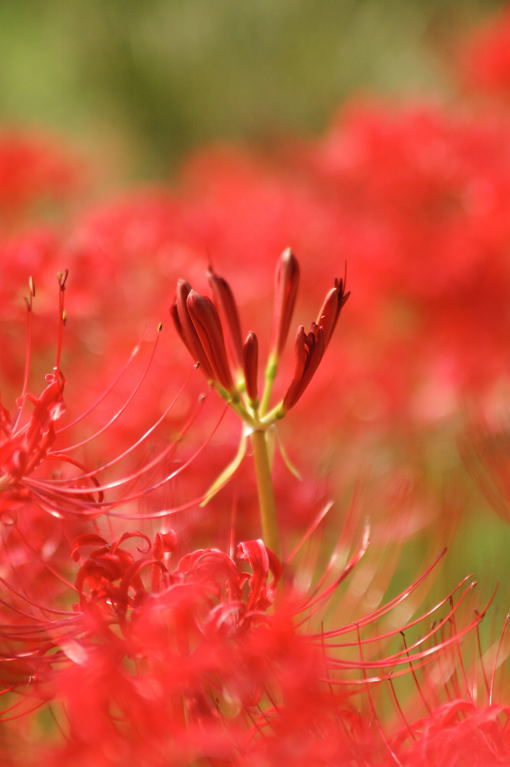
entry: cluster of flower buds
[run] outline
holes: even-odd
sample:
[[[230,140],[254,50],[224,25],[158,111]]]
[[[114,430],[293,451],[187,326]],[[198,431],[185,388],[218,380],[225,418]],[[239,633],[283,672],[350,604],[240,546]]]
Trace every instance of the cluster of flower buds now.
[[[272,349],[266,368],[265,387],[260,400],[258,381],[259,361],[258,340],[256,334],[250,330],[243,343],[241,324],[235,298],[227,281],[210,269],[208,273],[214,300],[199,294],[187,282],[180,280],[177,285],[176,297],[171,308],[171,314],[178,333],[193,358],[200,366],[210,382],[220,393],[242,416],[251,425],[269,424],[280,418],[297,403],[309,384],[320,363],[334,331],[340,313],[349,296],[345,288],[345,279],[337,279],[327,294],[318,315],[308,333],[302,325],[298,328],[295,344],[296,360],[294,374],[282,401],[268,413],[269,401],[280,358],[285,346],[293,316],[299,285],[299,264],[291,249],[286,249],[277,263]],[[227,341],[223,328],[228,330]]]

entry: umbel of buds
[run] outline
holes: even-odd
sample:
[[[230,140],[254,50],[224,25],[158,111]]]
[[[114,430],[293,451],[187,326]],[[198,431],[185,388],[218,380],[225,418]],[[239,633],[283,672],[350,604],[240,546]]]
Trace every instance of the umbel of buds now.
[[[295,367],[293,376],[281,402],[269,411],[270,397],[280,358],[286,344],[293,315],[299,286],[299,263],[291,250],[287,248],[279,259],[276,269],[276,277],[272,347],[266,368],[265,385],[260,401],[258,381],[259,365],[257,335],[251,330],[243,342],[241,324],[234,295],[227,281],[210,269],[208,273],[214,300],[199,294],[185,281],[179,280],[171,312],[175,326],[183,342],[210,382],[250,426],[259,429],[274,423],[296,404],[308,386],[320,363],[334,331],[340,313],[349,296],[343,279],[337,279],[327,294],[315,321],[307,332],[302,324],[297,330],[295,342]]]
[[[259,399],[259,346],[256,334],[250,330],[243,343],[241,324],[234,295],[227,281],[209,268],[208,275],[213,294],[213,300],[198,293],[185,281],[179,280],[171,312],[176,329],[195,362],[200,366],[210,383],[239,415],[245,424],[237,454],[231,463],[216,480],[204,498],[204,504],[227,483],[243,460],[250,438],[255,464],[262,532],[266,546],[279,555],[279,540],[276,510],[271,474],[271,462],[270,435],[279,419],[296,404],[310,383],[320,363],[334,331],[340,313],[349,296],[345,289],[345,280],[337,279],[325,298],[315,321],[307,333],[302,325],[298,328],[295,341],[295,366],[293,375],[282,400],[271,409],[270,404],[273,385],[292,322],[299,285],[299,264],[291,250],[286,249],[277,263],[271,351],[266,365],[264,388]]]

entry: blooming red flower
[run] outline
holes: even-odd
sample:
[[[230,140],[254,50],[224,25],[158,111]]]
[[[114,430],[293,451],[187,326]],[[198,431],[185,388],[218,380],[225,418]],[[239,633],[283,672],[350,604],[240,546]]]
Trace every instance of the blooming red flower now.
[[[507,655],[505,634],[484,654],[478,628],[488,606],[480,608],[471,577],[444,588],[445,596],[424,601],[424,593],[435,572],[436,560],[405,589],[396,566],[405,538],[424,529],[431,507],[437,520],[451,500],[435,505],[432,490],[421,496],[413,477],[431,457],[409,425],[453,415],[463,392],[491,395],[505,370],[508,341],[509,142],[503,110],[495,120],[423,105],[404,108],[358,105],[345,110],[324,137],[275,162],[229,152],[211,152],[189,162],[178,189],[135,194],[81,215],[68,234],[30,232],[1,244],[6,264],[5,295],[32,264],[44,285],[63,253],[76,276],[80,321],[61,365],[65,277],[61,277],[56,361],[39,393],[32,394],[30,352],[15,407],[7,408],[19,365],[12,338],[6,346],[0,424],[0,668],[3,732],[0,744],[1,764],[164,767],[200,764],[222,767],[377,765],[507,764],[508,760],[508,703],[501,666]],[[336,496],[350,496],[354,477],[380,537],[370,553],[366,528],[357,539],[348,523],[335,546],[332,531],[314,535],[326,513],[319,515],[296,544],[296,531],[317,505],[308,485],[280,481],[278,455],[275,460],[276,492],[272,492],[273,454],[280,447],[277,420],[300,401],[304,425],[289,433],[293,453],[327,455]],[[310,327],[300,326],[294,343],[295,365],[286,366],[285,349],[297,304],[301,268],[291,251],[285,251],[276,268],[273,318],[261,309],[270,260],[289,240],[295,242],[310,284],[304,300],[311,308],[325,274],[347,260],[357,288],[342,353],[328,382],[322,362],[348,295],[344,279],[335,281]],[[188,353],[228,404],[220,431],[205,418],[203,397],[197,402],[200,374],[193,374],[168,406],[172,383],[185,369],[178,343],[156,358],[158,343],[138,344],[126,363],[118,362],[129,337],[144,335],[141,317],[166,305],[168,287],[185,269],[191,283],[179,281],[171,316]],[[464,452],[506,516],[509,495],[506,426],[479,421]],[[505,89],[505,54],[494,36],[485,54],[502,94]],[[175,534],[163,518],[209,500],[239,468],[229,493],[177,520]],[[239,439],[233,424],[239,414],[244,421],[238,452],[207,493],[199,491],[218,472]],[[39,335],[28,312],[28,350],[47,347],[49,322]],[[257,476],[258,506],[243,458],[251,445]],[[403,443],[407,464],[382,485],[376,477],[389,472]],[[83,386],[91,355],[103,360],[89,387]],[[213,299],[204,296],[199,274],[211,263],[208,274]],[[254,512],[268,510],[260,539]],[[216,266],[239,280],[235,294]],[[261,330],[243,333],[247,316]],[[65,401],[79,414],[65,422]],[[313,378],[315,398],[303,397]],[[439,527],[428,542],[437,550]],[[273,392],[277,371],[285,384]],[[266,520],[276,519],[280,540]],[[382,445],[382,428],[392,436]]]
[[[72,558],[79,561],[74,590],[80,601],[70,610],[55,610],[32,601],[29,595],[13,609],[0,631],[2,645],[11,649],[2,658],[4,693],[21,695],[12,711],[7,706],[1,718],[19,717],[29,705],[64,704],[66,740],[48,752],[56,759],[73,755],[87,765],[98,759],[113,766],[120,755],[154,767],[165,764],[185,765],[190,759],[223,760],[233,764],[258,764],[260,759],[294,758],[296,764],[322,765],[330,759],[349,756],[353,764],[381,763],[388,747],[374,712],[364,728],[353,700],[368,689],[391,683],[403,673],[417,675],[456,647],[483,615],[457,629],[455,619],[469,589],[454,603],[454,594],[401,627],[372,631],[416,592],[432,568],[389,602],[348,624],[327,629],[324,622],[329,600],[359,564],[368,545],[366,534],[343,566],[336,551],[315,586],[306,594],[289,579],[291,562],[283,566],[259,539],[240,543],[232,556],[213,548],[191,551],[176,559],[179,543],[171,529],[149,538],[139,531],[125,532],[112,543],[92,532],[79,536],[72,548]],[[434,614],[437,622],[416,640],[384,655],[382,647],[419,624],[426,627]],[[302,728],[302,752],[295,756],[295,723]],[[462,593],[463,583],[454,591]]]

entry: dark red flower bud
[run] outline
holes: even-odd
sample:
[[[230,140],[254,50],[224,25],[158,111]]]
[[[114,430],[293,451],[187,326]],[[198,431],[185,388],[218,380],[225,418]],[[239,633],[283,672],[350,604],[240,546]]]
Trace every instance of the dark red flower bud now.
[[[210,268],[208,271],[208,276],[214,295],[217,304],[220,308],[226,325],[229,331],[233,349],[239,365],[241,368],[243,363],[243,350],[241,326],[237,307],[233,293],[227,281],[218,275]]]
[[[177,301],[175,298],[170,308],[170,314],[174,323],[176,329],[179,336],[190,353],[192,352],[188,345],[184,330],[179,317],[179,312],[177,306]]]
[[[296,366],[294,375],[283,401],[283,411],[287,410],[296,404],[310,382],[318,367],[334,331],[340,313],[350,294],[345,292],[345,281],[336,279],[334,287],[329,290],[324,300],[318,315],[317,323],[312,323],[311,331],[306,334],[302,325],[298,330],[295,343],[296,357]]]
[[[257,400],[258,394],[258,339],[254,332],[249,332],[243,346],[243,368],[246,390],[252,402]]]
[[[326,346],[324,332],[322,327],[312,323],[312,327],[307,336],[307,353],[308,355],[306,367],[301,380],[303,391],[308,386],[320,363],[324,354]]]
[[[325,350],[325,340],[323,328],[312,322],[312,329],[307,335],[302,325],[298,330],[295,343],[296,359],[296,366],[294,375],[290,385],[284,397],[283,404],[283,410],[286,411],[295,405],[309,384],[319,365]]]
[[[187,308],[201,345],[206,355],[208,363],[214,373],[214,377],[227,391],[231,392],[235,389],[227,357],[224,338],[220,319],[214,303],[208,298],[201,295],[192,289],[188,294],[186,301]]]
[[[196,331],[188,310],[186,301],[188,296],[191,291],[191,286],[183,280],[178,280],[177,287],[176,298],[170,310],[176,329],[186,347],[195,361],[200,363],[208,379],[214,379],[213,369],[208,360],[207,355],[201,343]]]
[[[274,349],[277,355],[281,354],[286,342],[295,306],[299,282],[299,264],[289,247],[283,253],[277,265],[276,276],[274,314]]]
[[[325,298],[318,315],[317,324],[323,328],[325,345],[327,347],[334,331],[341,310],[350,296],[350,292],[345,293],[345,281],[336,279],[334,287],[330,289]]]

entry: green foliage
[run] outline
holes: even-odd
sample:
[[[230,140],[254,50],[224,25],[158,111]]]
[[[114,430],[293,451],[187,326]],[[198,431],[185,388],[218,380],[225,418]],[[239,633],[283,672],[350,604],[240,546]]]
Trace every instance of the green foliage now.
[[[325,124],[339,104],[351,92],[413,93],[447,92],[448,86],[440,61],[456,33],[501,2],[440,0],[387,0],[253,0],[247,4],[226,0],[85,0],[25,0],[21,3],[3,3],[0,8],[0,45],[3,53],[0,74],[0,120],[45,125],[62,132],[69,131],[99,143],[120,137],[140,159],[137,172],[152,176],[167,172],[169,165],[200,142],[217,139],[244,139],[263,141],[282,132],[316,131]]]

